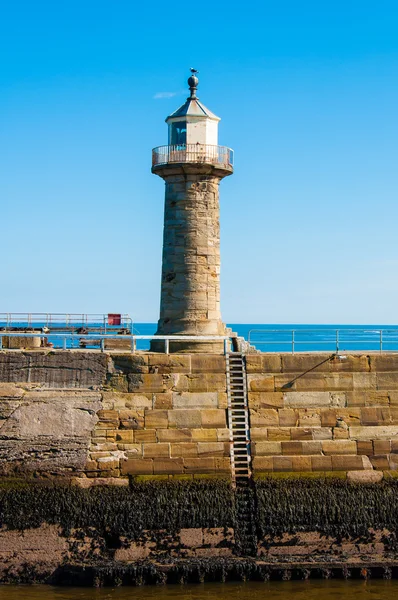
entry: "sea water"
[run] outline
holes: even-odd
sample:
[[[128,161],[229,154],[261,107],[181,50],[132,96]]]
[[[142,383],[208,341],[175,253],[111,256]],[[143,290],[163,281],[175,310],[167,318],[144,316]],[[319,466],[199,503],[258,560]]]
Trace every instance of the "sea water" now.
[[[130,600],[136,598],[143,600],[288,600],[337,600],[342,597],[346,600],[395,600],[398,595],[398,581],[370,580],[366,581],[356,580],[311,580],[307,581],[271,582],[262,583],[258,582],[239,583],[235,582],[219,583],[210,583],[190,585],[178,585],[174,584],[165,586],[105,588],[96,589],[86,588],[69,588],[46,586],[0,586],[0,600]]]
[[[398,351],[398,325],[349,325],[333,324],[329,325],[315,324],[234,324],[227,324],[235,333],[251,343],[256,348],[264,352],[331,352],[340,351],[344,352],[375,351]],[[156,323],[134,323],[134,333],[138,335],[153,335],[156,331]],[[145,350],[149,348],[149,342],[137,340],[137,349]]]

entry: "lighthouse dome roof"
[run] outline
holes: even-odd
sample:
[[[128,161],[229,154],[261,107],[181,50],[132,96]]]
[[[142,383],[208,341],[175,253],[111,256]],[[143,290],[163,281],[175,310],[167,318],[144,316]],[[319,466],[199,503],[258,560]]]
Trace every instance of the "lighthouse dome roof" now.
[[[191,117],[201,117],[219,121],[221,119],[211,111],[203,104],[199,100],[198,98],[191,98],[187,98],[186,102],[170,115],[167,117],[166,122],[170,119],[193,116]]]

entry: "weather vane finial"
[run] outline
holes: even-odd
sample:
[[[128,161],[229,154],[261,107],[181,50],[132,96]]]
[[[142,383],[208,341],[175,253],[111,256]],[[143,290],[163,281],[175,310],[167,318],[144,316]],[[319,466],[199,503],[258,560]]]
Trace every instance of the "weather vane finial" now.
[[[191,67],[190,70],[191,71],[191,75],[188,80],[188,84],[191,92],[190,98],[196,98],[196,94],[197,88],[199,81],[197,76],[195,75],[200,72],[199,71]]]

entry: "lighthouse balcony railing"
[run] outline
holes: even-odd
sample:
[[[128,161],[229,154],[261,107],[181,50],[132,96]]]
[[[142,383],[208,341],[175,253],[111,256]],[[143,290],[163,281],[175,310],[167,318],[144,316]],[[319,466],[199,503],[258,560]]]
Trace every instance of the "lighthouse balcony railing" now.
[[[189,163],[210,164],[227,168],[233,168],[234,151],[227,147],[215,145],[208,145],[197,143],[198,144],[172,145],[161,146],[153,149],[152,154],[152,166],[154,167],[174,163]]]

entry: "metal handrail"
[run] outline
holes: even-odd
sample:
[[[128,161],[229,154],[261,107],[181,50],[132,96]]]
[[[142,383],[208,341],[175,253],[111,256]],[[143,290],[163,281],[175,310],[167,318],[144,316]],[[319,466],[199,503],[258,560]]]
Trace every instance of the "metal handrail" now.
[[[105,351],[105,340],[130,340],[130,346],[129,351],[136,352],[137,347],[136,340],[143,340],[164,341],[165,353],[169,354],[170,341],[223,342],[224,350],[225,355],[229,350],[231,336],[202,336],[198,335],[194,336],[184,335],[144,335],[126,334],[120,335],[110,334],[78,334],[74,333],[64,334],[48,334],[36,332],[32,333],[26,332],[0,332],[0,351],[2,348],[3,338],[15,337],[24,338],[38,338],[46,340],[51,336],[51,339],[60,338],[62,341],[62,346],[56,346],[60,349],[74,349],[73,342],[83,340],[96,340],[100,341],[100,350]],[[73,343],[70,347],[67,343],[68,340]]]
[[[114,325],[109,322],[110,318],[117,315],[112,313],[106,314],[54,313],[0,313],[0,330],[5,331],[11,328],[25,328],[30,329],[35,328],[48,328],[54,332],[59,329],[72,329],[80,327],[93,328],[102,328],[105,332],[109,329],[114,330],[115,328],[126,329],[133,332],[133,322],[131,317],[127,314],[117,314],[120,319],[120,324]]]
[[[154,167],[171,163],[191,163],[210,164],[217,165],[232,169],[233,165],[234,154],[233,150],[225,146],[211,145],[196,143],[198,144],[170,145],[160,146],[152,149],[152,166]]]
[[[377,351],[398,351],[398,329],[381,329],[367,328],[345,329],[314,328],[304,329],[252,329],[249,331],[248,338],[249,343],[257,347],[262,346],[289,345],[293,354],[298,350],[300,346],[322,346],[329,345],[328,352],[331,344],[334,351],[337,352],[348,350],[344,346],[356,344],[359,345],[367,344],[377,346]],[[256,339],[256,334],[271,335],[273,339]],[[373,349],[364,347],[361,351],[374,351]],[[390,349],[386,346],[393,344],[397,347]],[[323,336],[323,339],[317,339],[313,336]],[[303,352],[307,350],[300,350]]]

